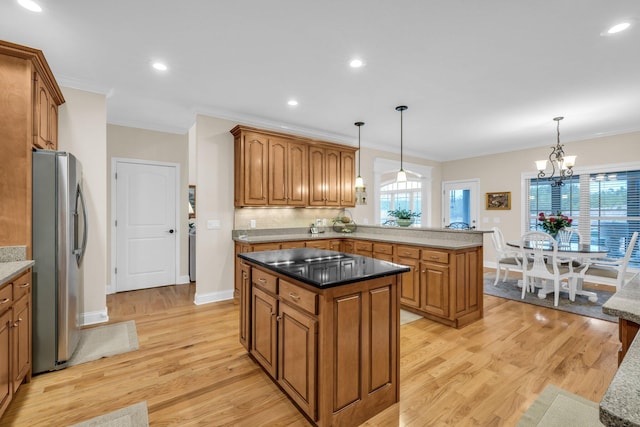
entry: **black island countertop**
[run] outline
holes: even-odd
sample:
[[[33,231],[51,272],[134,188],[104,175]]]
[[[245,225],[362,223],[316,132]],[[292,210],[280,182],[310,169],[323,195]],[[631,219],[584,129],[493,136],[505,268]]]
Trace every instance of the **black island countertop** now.
[[[381,260],[358,255],[326,250],[307,248],[296,248],[294,249],[239,253],[238,257],[267,269],[321,289],[333,287],[402,273],[410,271],[409,267]]]

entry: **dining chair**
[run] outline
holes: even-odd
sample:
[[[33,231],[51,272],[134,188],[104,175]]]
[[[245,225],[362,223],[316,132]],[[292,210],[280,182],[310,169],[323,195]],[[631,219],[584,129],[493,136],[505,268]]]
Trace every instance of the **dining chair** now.
[[[444,228],[453,229],[461,229],[466,230],[471,229],[471,228],[468,223],[462,222],[453,222]]]
[[[629,262],[638,237],[639,232],[634,232],[627,247],[624,257],[615,259],[595,259],[591,261],[581,273],[580,278],[588,282],[611,285],[616,286],[617,291],[631,281],[638,273],[636,272],[627,272]]]
[[[501,269],[504,269],[504,274],[502,282],[505,282],[508,276],[509,271],[522,272],[522,264],[519,253],[516,249],[511,249],[506,245],[505,240],[500,228],[496,227],[491,227],[493,232],[491,236],[495,251],[496,251],[496,277],[493,285],[496,286],[500,277]]]
[[[581,234],[576,230],[572,228],[569,228],[558,231],[557,239],[559,246],[564,246],[569,245],[574,238],[576,238],[578,243],[581,244],[583,243]]]
[[[569,292],[575,292],[578,277],[572,264],[558,255],[558,244],[556,240],[548,234],[543,232],[534,231],[523,234],[521,239],[520,246],[523,270],[523,286],[521,298],[524,299],[528,290],[535,292],[535,279],[549,280],[553,281],[554,299],[554,306],[557,306],[559,302],[560,284],[562,280],[567,280],[569,284]]]

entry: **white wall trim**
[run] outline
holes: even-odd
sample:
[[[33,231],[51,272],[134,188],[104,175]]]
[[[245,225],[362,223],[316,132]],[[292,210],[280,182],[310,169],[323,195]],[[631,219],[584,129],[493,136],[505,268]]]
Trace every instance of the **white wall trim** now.
[[[196,294],[194,300],[194,305],[201,305],[216,302],[229,300],[233,299],[233,290],[227,290],[223,291],[203,294]]]
[[[106,306],[103,310],[91,312],[86,312],[81,314],[80,326],[86,326],[95,324],[104,323],[109,321],[109,318]]]
[[[189,275],[180,275],[182,276],[178,276],[176,280],[176,284],[185,284],[190,283],[190,279]]]
[[[180,163],[155,161],[149,160],[113,157],[111,163],[110,177],[111,183],[111,260],[110,273],[111,283],[107,288],[106,293],[116,293],[116,276],[115,272],[117,255],[116,250],[117,246],[116,241],[116,228],[115,224],[117,204],[116,189],[116,171],[118,163],[132,163],[136,164],[175,167],[175,186],[176,202],[175,221],[176,227],[175,270],[174,283],[187,283],[178,281],[183,279],[181,275],[179,278],[180,270],[180,244],[182,232],[180,225],[181,202],[180,181]]]

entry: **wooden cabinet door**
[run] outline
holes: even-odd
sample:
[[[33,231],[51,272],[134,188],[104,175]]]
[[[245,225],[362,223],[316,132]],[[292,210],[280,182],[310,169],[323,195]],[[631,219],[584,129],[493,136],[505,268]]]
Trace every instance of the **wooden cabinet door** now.
[[[287,204],[290,206],[307,206],[309,202],[309,198],[308,153],[308,149],[307,145],[301,143],[289,142],[287,145],[287,160],[286,165],[287,175],[286,179],[287,195]]]
[[[272,377],[276,379],[277,367],[277,323],[276,319],[278,302],[274,296],[268,294],[255,286],[252,286],[252,294],[251,309],[252,313],[251,348],[251,353],[255,358]]]
[[[443,317],[449,317],[449,266],[430,263],[421,263],[421,288],[423,295],[423,308],[426,312]]]
[[[244,348],[250,351],[250,342],[251,298],[251,267],[243,263],[240,263],[240,285],[239,296],[240,300],[239,309],[240,310],[239,317],[239,339]]]
[[[343,240],[341,244],[341,251],[347,253],[354,253],[354,241],[350,240]]]
[[[40,76],[36,73],[34,75],[34,111],[33,124],[34,128],[33,139],[33,145],[38,148],[44,149],[48,148],[49,142],[49,119],[50,97],[49,93]]]
[[[11,336],[12,314],[12,310],[8,308],[0,317],[0,414],[2,414],[10,402],[13,392],[13,388],[11,378],[10,366],[11,352]]]
[[[260,134],[248,133],[244,135],[244,168],[243,172],[244,182],[244,205],[259,206],[267,205],[268,183],[268,145],[266,137]]]
[[[398,257],[395,260],[396,263],[410,267],[410,271],[402,274],[402,282],[400,296],[400,302],[405,305],[417,308],[420,308],[420,263],[418,259]]]
[[[355,207],[355,157],[353,152],[341,152],[341,171],[340,176],[341,198],[341,206]]]
[[[287,141],[274,138],[270,138],[268,142],[269,161],[268,166],[269,175],[268,192],[268,201],[269,205],[287,205],[288,201],[287,186]]]
[[[281,303],[279,307],[280,312],[278,317],[279,331],[279,352],[278,357],[279,361],[278,378],[279,384],[307,415],[314,420],[318,419],[316,413],[317,401],[316,395],[317,389],[316,383],[317,373],[317,321],[312,317],[306,315],[287,304]]]
[[[325,170],[324,166],[325,162],[324,149],[315,147],[309,147],[309,205],[314,206],[325,206],[325,195],[324,180]]]
[[[57,150],[58,146],[58,107],[56,103],[51,99],[49,104],[48,127],[48,145],[49,149],[53,150]]]
[[[12,335],[13,352],[12,367],[12,373],[13,391],[15,393],[25,377],[30,376],[31,362],[31,294],[27,293],[14,304],[13,314]]]
[[[329,245],[328,249],[334,251],[341,251],[342,244],[341,240],[329,240]]]
[[[242,267],[242,261],[236,256],[240,253],[251,252],[251,245],[235,242],[234,258],[235,262],[234,293],[234,298],[239,298],[240,294],[242,279],[241,269]]]
[[[341,178],[340,171],[341,167],[340,156],[340,151],[327,149],[325,151],[325,206],[341,206]]]

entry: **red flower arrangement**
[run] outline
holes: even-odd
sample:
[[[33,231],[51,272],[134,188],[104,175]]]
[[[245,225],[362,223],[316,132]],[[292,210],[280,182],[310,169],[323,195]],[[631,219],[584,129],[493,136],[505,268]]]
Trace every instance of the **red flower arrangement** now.
[[[565,228],[571,227],[572,219],[558,211],[555,215],[553,214],[546,216],[543,212],[539,213],[538,220],[541,226],[547,233],[552,234],[557,234],[558,231]]]

